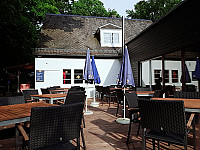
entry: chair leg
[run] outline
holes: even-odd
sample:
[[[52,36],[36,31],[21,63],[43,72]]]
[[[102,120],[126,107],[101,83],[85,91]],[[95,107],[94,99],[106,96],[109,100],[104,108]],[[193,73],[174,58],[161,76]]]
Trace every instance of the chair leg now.
[[[84,115],[82,115],[82,118],[83,126],[85,129],[85,122]]]
[[[101,100],[103,106],[103,94],[101,92]]]
[[[153,139],[152,138],[153,150],[155,150],[155,140]]]
[[[193,140],[194,150],[196,150],[196,145],[195,147],[196,140],[195,142],[196,138],[195,127],[195,116],[194,116],[192,124],[193,132]]]
[[[157,143],[158,141],[158,150],[160,150],[160,141],[158,139]]]
[[[126,144],[128,145],[130,136],[131,128],[132,120],[131,122],[132,118],[132,114],[130,114],[130,120],[128,133]]]
[[[83,129],[81,129],[81,136],[83,144],[83,149],[86,150],[85,142],[83,133]],[[79,141],[79,143],[80,143],[80,142]]]
[[[137,137],[139,135],[140,127],[140,125],[141,127],[140,122],[139,123],[137,133]]]
[[[118,102],[116,114],[116,118],[118,113],[119,107],[119,102]]]
[[[146,146],[145,135],[146,129],[144,128],[142,128],[142,150],[146,150]]]

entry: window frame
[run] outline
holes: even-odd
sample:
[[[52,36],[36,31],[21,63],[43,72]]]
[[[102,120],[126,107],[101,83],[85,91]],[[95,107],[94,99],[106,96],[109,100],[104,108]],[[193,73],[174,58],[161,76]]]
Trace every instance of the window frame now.
[[[100,29],[100,39],[101,47],[121,47],[122,45],[122,30],[120,29]],[[110,34],[110,43],[108,43],[104,41],[104,36],[105,38],[104,34]],[[118,42],[113,42],[115,41],[114,36],[116,33],[118,36]]]

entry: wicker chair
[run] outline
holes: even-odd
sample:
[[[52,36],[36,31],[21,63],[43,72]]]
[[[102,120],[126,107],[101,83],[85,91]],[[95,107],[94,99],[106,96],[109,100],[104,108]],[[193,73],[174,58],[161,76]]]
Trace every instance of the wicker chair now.
[[[193,128],[194,126],[194,114],[191,114],[191,116],[187,125],[186,124],[186,119],[185,115],[184,102],[182,101],[153,100],[140,99],[138,102],[139,102],[140,113],[141,119],[142,133],[142,137],[143,149],[147,148],[145,143],[146,139],[153,139],[153,145],[155,150],[155,140],[158,141],[158,150],[159,148],[159,141],[164,141],[164,142],[176,144],[184,146],[184,149],[187,149],[187,139],[188,131],[187,127],[190,127],[192,122],[191,120],[193,120]],[[193,130],[193,138],[195,141],[195,133]],[[147,132],[146,131],[147,129],[151,130]]]
[[[107,87],[103,87],[103,95],[101,98],[102,104],[103,106],[103,97],[104,95],[108,101],[110,107],[110,103],[113,98],[113,102],[114,104],[114,100],[116,97],[115,93],[110,90],[110,86],[105,86]]]
[[[85,103],[75,103],[77,104],[72,104],[59,106],[47,107],[36,107],[31,109],[31,110],[30,133],[28,137],[25,133],[23,136],[26,141],[26,146],[30,150],[63,150],[80,149],[80,137],[81,121],[84,104]],[[17,129],[16,132],[21,131],[23,131],[20,133],[24,133],[23,127],[19,124],[16,125]],[[76,141],[76,144],[72,144],[71,141]]]
[[[41,88],[42,95],[43,94],[50,94],[50,93],[49,89],[45,88]]]
[[[0,97],[0,106],[8,105],[21,104],[25,103],[25,101],[24,96],[15,96],[11,97]]]
[[[124,94],[122,90],[120,89],[116,89],[117,103],[116,118],[119,110],[119,105],[122,104],[123,104]]]
[[[23,90],[22,92],[25,99],[26,103],[31,102],[36,102],[40,100],[37,99],[31,100],[31,95],[38,95],[38,93],[39,95],[38,90]]]
[[[140,125],[139,107],[138,106],[138,98],[136,92],[131,92],[133,93],[125,93],[126,100],[128,104],[128,108],[130,120],[129,128],[128,133],[126,145],[127,144],[129,143],[129,139],[131,130],[131,127],[132,123],[139,123],[137,133],[137,135],[139,135]]]

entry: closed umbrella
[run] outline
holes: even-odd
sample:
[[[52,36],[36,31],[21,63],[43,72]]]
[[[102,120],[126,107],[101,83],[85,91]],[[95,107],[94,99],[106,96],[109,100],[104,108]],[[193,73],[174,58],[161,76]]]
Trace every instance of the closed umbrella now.
[[[199,80],[200,80],[200,68],[199,59],[197,58],[195,70],[193,73],[193,78]]]
[[[89,48],[87,51],[85,64],[84,73],[84,78],[83,78],[86,82],[87,80],[87,86],[89,82],[90,84],[94,79],[93,73],[92,66],[90,58],[90,53]],[[83,114],[87,115],[92,114],[94,113],[92,111],[88,111],[87,108],[87,99],[86,97],[86,102],[85,113]]]
[[[198,81],[198,90],[200,86],[200,81],[199,83],[200,79],[200,66],[198,56],[197,58],[195,70],[192,75],[194,79],[197,79]]]
[[[125,47],[123,58],[120,70],[118,77],[118,85],[121,85],[124,89],[124,94],[125,92],[125,87],[128,85],[135,86],[134,79],[133,80],[133,75],[130,61],[127,47]],[[116,121],[121,124],[129,124],[129,121],[131,121],[127,118],[125,118],[125,94],[124,96],[124,113],[123,118],[118,118]]]
[[[186,63],[185,65],[185,83],[191,83],[191,80],[188,69]],[[183,76],[181,76],[181,83],[183,79],[182,80]]]
[[[102,83],[101,82],[99,74],[97,70],[96,64],[95,63],[94,56],[92,56],[92,65],[94,80],[94,100],[91,104],[91,106],[96,107],[100,106],[99,105],[99,103],[97,102],[95,102],[95,83],[98,84]]]

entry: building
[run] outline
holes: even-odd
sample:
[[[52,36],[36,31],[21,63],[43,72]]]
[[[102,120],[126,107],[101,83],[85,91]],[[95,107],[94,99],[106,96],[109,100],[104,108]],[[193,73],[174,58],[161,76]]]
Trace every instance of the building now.
[[[81,86],[86,86],[83,80],[83,74],[87,49],[90,48],[90,55],[94,56],[96,65],[101,79],[101,85],[105,86],[107,85],[116,84],[117,77],[120,68],[122,55],[122,18],[117,18],[95,17],[51,14],[47,14],[45,19],[43,25],[41,32],[41,37],[37,47],[34,51],[35,59],[35,72],[36,76],[35,87],[37,89],[58,85],[62,87]],[[132,39],[152,23],[150,20],[126,19],[124,24],[125,30],[125,43]],[[93,87],[93,85],[88,85],[88,88]]]

